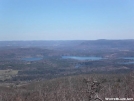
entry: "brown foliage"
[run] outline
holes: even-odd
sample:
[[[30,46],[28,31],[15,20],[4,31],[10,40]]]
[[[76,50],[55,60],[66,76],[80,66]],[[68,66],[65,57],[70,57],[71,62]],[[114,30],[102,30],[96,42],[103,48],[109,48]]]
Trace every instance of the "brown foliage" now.
[[[55,79],[54,79],[47,81],[34,82],[31,84],[15,88],[11,88],[1,87],[0,94],[0,101],[90,101],[89,98],[91,98],[91,93],[97,94],[97,98],[104,100],[105,100],[105,97],[114,98],[120,97],[121,98],[134,98],[134,88],[133,83],[134,85],[134,79],[133,74],[126,75],[113,75],[95,74],[93,75],[87,75],[73,76]],[[83,79],[86,78],[86,80],[90,79],[90,83],[89,84],[87,80],[87,83],[83,82]]]

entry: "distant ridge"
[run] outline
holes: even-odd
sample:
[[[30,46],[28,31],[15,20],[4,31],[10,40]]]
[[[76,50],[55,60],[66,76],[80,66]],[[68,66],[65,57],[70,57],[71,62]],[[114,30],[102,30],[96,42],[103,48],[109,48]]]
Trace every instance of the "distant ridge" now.
[[[92,41],[88,41],[82,42],[80,46],[88,47],[93,48],[97,48],[97,47],[102,49],[103,47],[103,49],[106,48],[116,48],[119,49],[117,48],[122,49],[131,49],[129,48],[133,49],[134,49],[134,48],[131,47],[134,45],[134,40],[111,40],[99,39],[101,40]]]
[[[47,47],[51,48],[50,47],[54,49],[55,48],[71,48],[69,47],[76,49],[76,50],[79,49],[98,49],[96,50],[101,49],[112,49],[110,48],[115,49],[134,49],[132,46],[134,45],[134,39],[117,40],[111,40],[103,39],[100,39],[96,40],[49,40],[45,41],[41,40],[37,41],[39,40],[31,41],[0,41],[0,47],[43,47],[47,48]]]

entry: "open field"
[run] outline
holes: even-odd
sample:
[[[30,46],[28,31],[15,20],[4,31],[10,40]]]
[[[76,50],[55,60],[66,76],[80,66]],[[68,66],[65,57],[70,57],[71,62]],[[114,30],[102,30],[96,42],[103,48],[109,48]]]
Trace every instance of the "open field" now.
[[[18,71],[16,70],[9,69],[7,70],[0,70],[0,80],[2,81],[10,79],[18,74]]]

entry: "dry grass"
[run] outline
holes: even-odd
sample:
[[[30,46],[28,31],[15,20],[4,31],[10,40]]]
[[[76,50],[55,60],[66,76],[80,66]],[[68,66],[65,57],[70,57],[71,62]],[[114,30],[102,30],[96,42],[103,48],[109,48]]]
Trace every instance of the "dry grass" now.
[[[7,70],[0,70],[0,80],[5,81],[3,80],[10,79],[18,74],[18,71],[16,70],[9,69]]]

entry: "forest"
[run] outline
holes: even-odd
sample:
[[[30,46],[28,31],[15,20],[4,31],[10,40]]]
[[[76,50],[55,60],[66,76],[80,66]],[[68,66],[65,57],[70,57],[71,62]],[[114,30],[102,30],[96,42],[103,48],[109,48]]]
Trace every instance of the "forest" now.
[[[117,100],[124,101],[123,98],[127,100],[127,99],[133,101],[134,95],[134,86],[133,88],[134,80],[134,50],[131,44],[134,44],[134,40],[97,40],[93,41],[79,40],[75,41],[73,40],[71,41],[5,41],[1,41],[0,44],[0,101],[103,101],[108,100],[105,98],[121,98]]]

